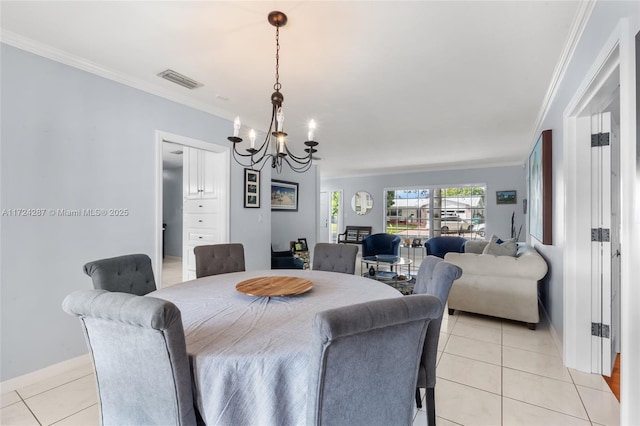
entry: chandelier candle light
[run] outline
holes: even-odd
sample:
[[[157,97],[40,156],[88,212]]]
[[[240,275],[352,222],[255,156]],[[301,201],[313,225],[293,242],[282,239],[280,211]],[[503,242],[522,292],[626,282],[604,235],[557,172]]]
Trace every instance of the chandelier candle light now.
[[[293,171],[300,173],[306,172],[312,166],[313,154],[318,151],[314,148],[319,143],[313,140],[316,125],[314,120],[309,121],[308,140],[304,142],[306,155],[300,156],[294,155],[289,149],[286,142],[287,133],[284,132],[284,116],[282,108],[283,96],[280,90],[282,86],[279,82],[279,53],[280,49],[279,38],[279,28],[287,24],[287,17],[283,12],[273,11],[268,16],[269,23],[276,27],[276,81],[273,87],[275,91],[271,96],[272,112],[269,128],[265,139],[259,148],[255,148],[256,133],[252,128],[249,132],[250,148],[245,149],[246,153],[239,152],[238,146],[244,140],[239,135],[241,124],[239,117],[234,120],[234,129],[233,136],[228,137],[229,141],[233,143],[233,155],[236,162],[241,165],[253,169],[257,167],[261,170],[270,158],[271,162],[271,167],[280,172],[283,162],[287,163]],[[270,146],[273,140],[273,147]]]

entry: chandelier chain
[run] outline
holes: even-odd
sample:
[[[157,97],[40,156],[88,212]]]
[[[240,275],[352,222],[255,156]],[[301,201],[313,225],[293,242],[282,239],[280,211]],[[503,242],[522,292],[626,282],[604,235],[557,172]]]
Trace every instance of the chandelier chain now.
[[[276,78],[276,82],[274,85],[274,90],[279,92],[282,86],[279,82],[279,53],[280,49],[279,38],[279,26],[280,25],[276,26],[276,72],[275,76]]]

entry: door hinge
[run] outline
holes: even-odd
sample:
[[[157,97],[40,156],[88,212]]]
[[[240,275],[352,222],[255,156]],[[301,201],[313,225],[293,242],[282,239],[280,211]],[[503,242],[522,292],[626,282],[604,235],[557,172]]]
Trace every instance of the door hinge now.
[[[600,323],[591,323],[591,335],[594,336],[598,337],[609,338],[609,325],[604,324]]]
[[[591,147],[609,146],[609,133],[599,133],[597,134],[592,134],[591,137]]]
[[[605,228],[592,228],[591,231],[591,241],[594,242],[609,242],[610,240],[610,230]]]

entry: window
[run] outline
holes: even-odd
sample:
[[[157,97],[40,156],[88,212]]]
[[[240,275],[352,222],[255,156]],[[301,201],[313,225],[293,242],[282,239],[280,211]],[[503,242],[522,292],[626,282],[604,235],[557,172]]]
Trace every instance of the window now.
[[[410,239],[419,238],[423,241],[434,236],[445,235],[460,235],[472,237],[484,237],[485,212],[485,199],[486,187],[466,185],[457,187],[431,187],[416,189],[394,189],[386,191],[386,232]]]

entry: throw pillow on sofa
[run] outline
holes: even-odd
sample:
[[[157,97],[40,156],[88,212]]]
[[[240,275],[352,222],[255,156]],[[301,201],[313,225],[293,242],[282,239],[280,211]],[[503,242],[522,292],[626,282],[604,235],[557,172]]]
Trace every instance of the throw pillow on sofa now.
[[[483,240],[470,240],[465,243],[464,250],[464,252],[467,253],[482,254],[484,249],[488,245],[489,241]]]
[[[492,254],[498,256],[508,256],[515,257],[517,252],[517,244],[515,238],[503,241],[499,239],[496,235],[492,235],[491,239],[483,250],[482,254]]]

